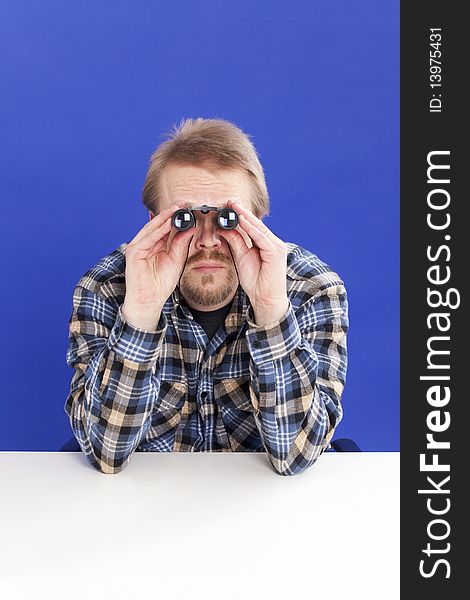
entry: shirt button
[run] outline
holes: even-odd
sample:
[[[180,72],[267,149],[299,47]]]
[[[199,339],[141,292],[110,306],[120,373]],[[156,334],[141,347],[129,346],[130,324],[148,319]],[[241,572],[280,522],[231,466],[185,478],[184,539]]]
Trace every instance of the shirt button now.
[[[207,398],[208,394],[206,391],[203,391],[201,394],[201,399],[203,399]]]

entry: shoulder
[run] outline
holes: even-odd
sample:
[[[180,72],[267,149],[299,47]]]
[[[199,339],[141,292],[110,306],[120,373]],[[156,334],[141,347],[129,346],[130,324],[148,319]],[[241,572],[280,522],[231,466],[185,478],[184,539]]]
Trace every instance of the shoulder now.
[[[123,302],[125,294],[125,248],[128,243],[123,243],[113,251],[100,259],[97,263],[83,274],[77,284],[76,288],[83,288],[98,295],[103,298],[119,305]]]
[[[287,280],[288,292],[293,305],[298,306],[305,303],[311,298],[320,294],[328,289],[340,295],[346,295],[345,285],[342,279],[335,270],[317,256],[308,250],[296,244],[289,242],[285,242],[288,248],[287,265]]]

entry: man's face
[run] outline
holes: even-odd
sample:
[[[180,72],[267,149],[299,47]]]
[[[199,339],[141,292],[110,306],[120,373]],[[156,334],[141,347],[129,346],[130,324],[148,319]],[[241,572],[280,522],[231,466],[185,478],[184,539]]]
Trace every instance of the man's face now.
[[[196,210],[193,214],[197,225],[192,230],[194,236],[190,243],[187,260],[179,282],[180,291],[189,306],[194,309],[204,311],[215,310],[229,303],[235,295],[239,281],[229,245],[221,235],[216,219],[218,214],[213,210],[205,214]],[[169,164],[165,169],[160,182],[161,198],[160,211],[177,202],[184,202],[186,207],[206,205],[217,207],[225,207],[228,200],[232,198],[251,211],[250,193],[251,189],[248,177],[243,171],[236,169],[222,169],[213,174],[202,166],[178,165]],[[217,263],[219,269],[205,270],[198,268],[204,262]],[[248,247],[252,246],[251,240],[238,225],[237,230],[243,235]],[[179,232],[173,227],[168,237],[168,245]]]

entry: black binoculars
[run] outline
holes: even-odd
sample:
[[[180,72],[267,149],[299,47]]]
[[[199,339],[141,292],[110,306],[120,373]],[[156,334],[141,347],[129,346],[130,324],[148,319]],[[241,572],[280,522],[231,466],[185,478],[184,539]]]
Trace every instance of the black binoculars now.
[[[172,223],[177,230],[184,231],[194,226],[195,226],[195,218],[192,212],[198,210],[205,214],[212,211],[218,212],[217,221],[218,226],[224,229],[233,229],[239,224],[238,214],[233,209],[227,208],[219,208],[206,205],[204,205],[197,207],[193,207],[189,209],[179,209],[173,214]]]

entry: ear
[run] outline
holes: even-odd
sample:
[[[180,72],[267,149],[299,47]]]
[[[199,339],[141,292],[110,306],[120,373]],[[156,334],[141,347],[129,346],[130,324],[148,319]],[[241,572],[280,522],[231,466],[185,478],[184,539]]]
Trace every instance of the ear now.
[[[149,212],[149,221],[151,221],[154,216],[152,212]]]

